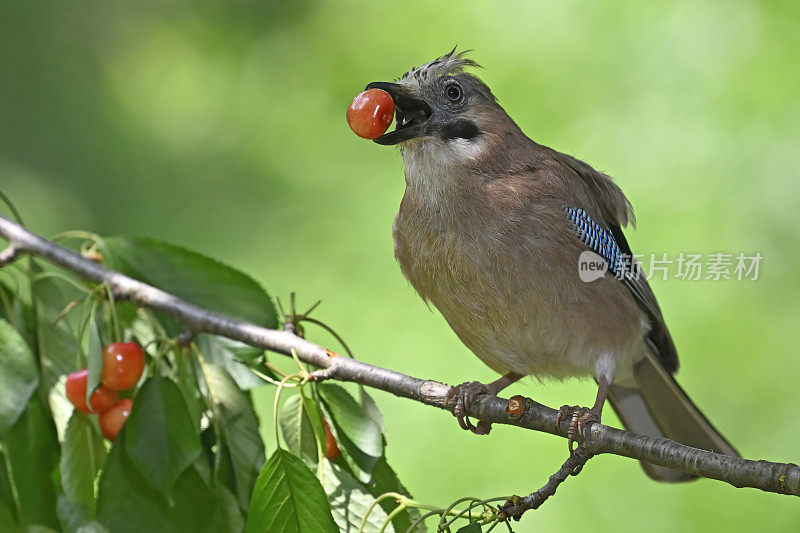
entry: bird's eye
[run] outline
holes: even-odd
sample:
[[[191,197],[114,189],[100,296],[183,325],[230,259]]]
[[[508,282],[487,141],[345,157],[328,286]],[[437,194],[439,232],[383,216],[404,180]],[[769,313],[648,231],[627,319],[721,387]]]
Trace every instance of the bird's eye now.
[[[445,89],[445,92],[448,99],[453,102],[459,102],[463,97],[463,92],[460,86],[454,83],[448,84]]]

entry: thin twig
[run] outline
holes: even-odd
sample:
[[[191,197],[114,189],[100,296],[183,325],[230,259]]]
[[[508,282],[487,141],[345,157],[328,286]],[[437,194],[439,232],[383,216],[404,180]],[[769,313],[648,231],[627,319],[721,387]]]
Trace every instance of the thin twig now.
[[[454,403],[447,404],[445,399],[450,387],[440,382],[419,379],[396,371],[372,365],[359,360],[331,356],[331,352],[288,331],[272,330],[209,311],[166,292],[110,270],[95,262],[32,233],[5,217],[0,217],[0,234],[18,251],[38,256],[96,283],[107,283],[117,300],[127,300],[135,305],[163,313],[181,322],[192,331],[220,335],[256,347],[288,355],[294,351],[300,361],[327,370],[332,379],[357,383],[450,411],[454,410]],[[751,487],[770,492],[800,496],[800,467],[796,464],[748,460],[688,447],[667,439],[649,437],[595,423],[585,429],[582,441],[585,448],[593,454],[610,453],[682,471],[693,475],[721,480],[736,487]],[[557,411],[527,398],[516,396],[510,400],[484,395],[476,398],[470,405],[469,416],[489,423],[506,424],[566,437],[569,421],[556,424]]]
[[[527,510],[534,510],[541,506],[550,496],[554,495],[558,487],[571,475],[577,475],[582,469],[585,464],[593,455],[585,446],[579,445],[558,470],[551,476],[546,484],[532,494],[521,498],[516,496],[511,497],[500,509],[500,519],[506,519],[510,518],[518,521]]]

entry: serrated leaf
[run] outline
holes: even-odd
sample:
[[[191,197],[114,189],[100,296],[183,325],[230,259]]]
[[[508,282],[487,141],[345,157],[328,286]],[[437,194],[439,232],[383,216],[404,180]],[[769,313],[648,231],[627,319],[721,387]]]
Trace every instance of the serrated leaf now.
[[[354,533],[358,532],[364,515],[376,499],[356,479],[343,469],[327,460],[323,460],[322,470],[322,481],[331,509],[334,519],[342,532]],[[388,515],[380,505],[376,505],[371,511],[364,525],[363,532],[372,533],[378,533],[382,531],[395,532],[392,522],[387,525]],[[396,507],[397,503],[392,500],[387,500]],[[380,529],[386,525],[385,529]]]
[[[130,416],[125,425],[126,435],[125,441],[126,451],[132,462],[150,483],[165,494],[169,494],[174,483],[179,476],[200,454],[202,450],[201,445],[182,394],[176,384],[168,378],[156,377],[146,381],[134,399]]]
[[[224,487],[211,488],[203,480],[194,467],[187,468],[175,482],[172,499],[168,502],[165,496],[144,479],[125,452],[127,446],[123,445],[128,428],[124,428],[117,437],[118,442],[112,447],[100,478],[96,520],[111,532],[120,533],[162,532],[166,533],[201,532],[222,532],[241,531],[243,527],[243,519],[234,499]]]
[[[262,287],[251,277],[227,265],[203,255],[172,244],[146,238],[112,237],[104,239],[109,266],[134,278],[162,289],[203,308],[251,322],[264,327],[273,328],[277,327],[277,315],[273,302]],[[167,321],[174,333],[180,328],[175,322]]]
[[[346,460],[360,481],[369,482],[374,465],[383,454],[383,438],[381,430],[366,410],[343,388],[335,384],[323,383],[317,389],[332,420],[328,421]]]
[[[7,321],[0,319],[0,436],[6,433],[9,429],[21,416],[39,382],[39,378],[37,366],[33,353],[23,338]]]
[[[36,393],[19,419],[9,430],[4,439],[5,450],[11,466],[10,479],[13,480],[21,510],[21,523],[42,525],[56,529],[60,526],[55,513],[56,503],[56,495],[52,477],[59,459],[59,445],[54,425],[43,402]]]
[[[95,480],[105,460],[106,450],[103,440],[91,424],[88,416],[76,410],[68,423],[62,448],[60,464],[60,470],[61,484],[68,499],[73,503],[84,507],[91,516],[94,512],[95,495],[94,494]]]
[[[481,527],[477,522],[472,522],[468,524],[459,528],[455,533],[481,533]]]
[[[202,369],[214,407],[214,416],[219,417],[219,425],[226,449],[230,455],[238,500],[243,510],[248,507],[253,486],[259,471],[265,460],[265,448],[258,429],[258,420],[245,392],[240,390],[226,371],[214,365],[202,363]]]
[[[318,461],[318,455],[317,440],[302,398],[301,393],[292,396],[284,402],[279,415],[279,421],[284,440],[290,452],[304,460],[311,465],[315,465]]]
[[[246,526],[247,533],[265,532],[334,533],[339,531],[333,519],[326,495],[318,479],[301,459],[282,449],[277,449],[264,466],[259,475],[254,488],[249,510]]]

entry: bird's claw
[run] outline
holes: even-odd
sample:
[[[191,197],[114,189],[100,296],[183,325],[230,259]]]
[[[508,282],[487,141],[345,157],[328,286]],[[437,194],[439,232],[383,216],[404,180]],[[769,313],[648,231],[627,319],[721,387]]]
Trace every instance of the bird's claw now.
[[[494,394],[486,385],[476,381],[471,382],[466,382],[450,388],[445,399],[447,405],[454,397],[456,401],[453,413],[462,429],[467,430],[479,435],[485,435],[489,433],[491,429],[491,423],[480,421],[474,426],[469,419],[468,414],[472,401],[478,396],[484,394]]]
[[[574,449],[574,445],[578,435],[583,441],[585,428],[591,423],[600,422],[600,415],[592,409],[585,407],[564,405],[559,410],[556,422],[559,427],[564,420],[571,420],[567,434],[569,451],[572,453]]]

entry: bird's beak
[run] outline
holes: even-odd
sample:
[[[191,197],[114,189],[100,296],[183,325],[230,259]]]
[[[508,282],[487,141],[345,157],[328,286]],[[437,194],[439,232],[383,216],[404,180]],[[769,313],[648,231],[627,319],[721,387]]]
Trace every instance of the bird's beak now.
[[[377,143],[383,145],[394,145],[415,138],[427,135],[425,122],[434,114],[429,104],[422,99],[412,96],[399,84],[386,82],[372,82],[366,86],[366,90],[375,88],[385,91],[393,98],[395,105],[396,129],[373,140]]]

